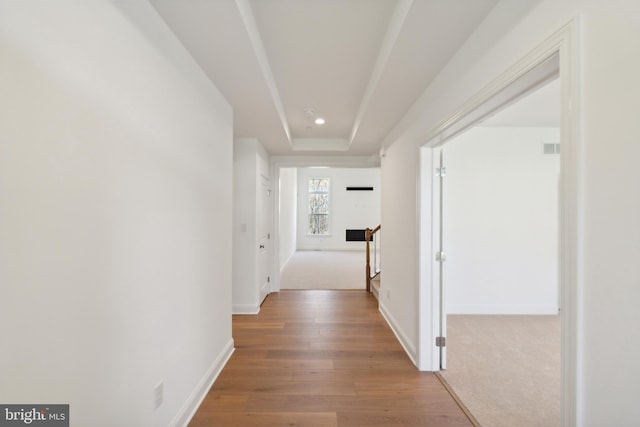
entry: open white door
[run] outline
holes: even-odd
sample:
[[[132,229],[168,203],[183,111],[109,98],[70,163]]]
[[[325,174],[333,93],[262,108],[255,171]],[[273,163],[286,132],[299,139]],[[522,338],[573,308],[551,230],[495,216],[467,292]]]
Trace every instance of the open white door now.
[[[419,321],[420,325],[419,358],[418,363],[419,369],[429,371],[438,371],[446,368],[446,322],[445,301],[446,295],[443,288],[444,283],[446,254],[443,247],[444,231],[442,220],[445,194],[444,190],[446,170],[443,166],[443,148],[438,146],[432,147],[425,146],[420,149],[421,176],[420,181],[420,197],[421,201],[420,218],[420,268]]]
[[[258,247],[257,262],[257,280],[260,288],[259,293],[260,305],[271,291],[270,285],[271,279],[270,267],[271,239],[271,233],[270,229],[271,219],[271,213],[270,200],[271,192],[269,179],[260,175],[260,181],[261,185],[259,190],[257,204]]]
[[[445,198],[446,167],[444,161],[444,151],[442,147],[434,149],[433,163],[434,161],[433,197],[432,201],[434,233],[434,240],[435,244],[434,251],[433,283],[438,287],[439,291],[438,310],[439,315],[438,324],[438,334],[434,344],[438,347],[439,359],[439,369],[446,369],[446,298],[445,285],[444,281],[445,277],[446,253],[444,245],[444,241]]]

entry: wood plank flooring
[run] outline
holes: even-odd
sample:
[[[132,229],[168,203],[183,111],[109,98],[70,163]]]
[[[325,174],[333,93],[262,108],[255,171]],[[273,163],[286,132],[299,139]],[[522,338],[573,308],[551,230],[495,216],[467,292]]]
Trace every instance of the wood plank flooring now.
[[[378,311],[376,299],[366,291],[290,290],[269,295],[258,316],[233,316],[233,331],[236,350],[190,423],[190,427],[227,426],[311,426],[315,427],[344,426],[399,426],[470,427],[471,423],[434,374],[418,371],[407,356],[394,335]]]

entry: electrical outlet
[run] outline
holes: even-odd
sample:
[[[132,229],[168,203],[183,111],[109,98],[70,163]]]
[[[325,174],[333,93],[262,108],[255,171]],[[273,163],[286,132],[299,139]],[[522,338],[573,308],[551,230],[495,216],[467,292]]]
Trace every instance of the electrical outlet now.
[[[155,408],[156,408],[160,407],[163,402],[163,382],[159,382],[155,387],[154,390],[155,404]]]

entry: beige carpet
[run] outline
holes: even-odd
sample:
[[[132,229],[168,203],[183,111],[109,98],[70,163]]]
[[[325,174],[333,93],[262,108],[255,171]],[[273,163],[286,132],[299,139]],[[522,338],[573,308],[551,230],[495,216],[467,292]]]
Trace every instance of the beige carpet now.
[[[281,271],[281,289],[366,289],[366,277],[365,268],[366,256],[364,251],[296,251]]]
[[[447,320],[447,370],[442,372],[442,376],[477,420],[482,427],[552,427],[560,425],[560,321],[559,316],[489,315],[448,315]]]

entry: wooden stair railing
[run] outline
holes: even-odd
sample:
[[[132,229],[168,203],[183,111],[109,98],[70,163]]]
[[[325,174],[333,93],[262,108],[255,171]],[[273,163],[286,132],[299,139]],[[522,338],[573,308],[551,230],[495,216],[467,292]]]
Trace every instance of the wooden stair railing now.
[[[371,239],[380,229],[382,225],[379,225],[373,229],[367,228],[365,230],[366,252],[366,288],[367,292],[371,292],[371,280],[377,276],[381,272],[377,268],[377,264],[376,260],[377,256],[377,252],[374,247],[374,272],[372,276],[371,271],[371,267],[370,244]],[[374,238],[374,246],[377,246],[377,242]]]

